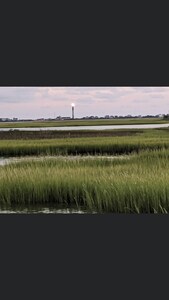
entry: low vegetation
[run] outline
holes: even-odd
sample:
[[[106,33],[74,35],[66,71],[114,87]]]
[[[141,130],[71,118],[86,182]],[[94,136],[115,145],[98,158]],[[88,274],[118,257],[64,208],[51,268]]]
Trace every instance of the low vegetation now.
[[[117,130],[72,130],[74,131],[68,130],[63,130],[65,131],[57,130],[49,130],[27,131],[23,131],[16,129],[8,131],[0,131],[0,140],[31,140],[42,139],[46,139],[73,138],[92,137],[96,138],[97,137],[106,137],[125,136],[131,136],[143,133],[143,131],[139,129],[139,130],[134,129],[128,130],[129,129]]]
[[[117,125],[146,124],[159,124],[168,123],[168,119],[160,118],[127,118],[125,119],[105,119],[77,120],[68,120],[48,121],[30,121],[24,122],[26,121],[14,122],[0,122],[0,128],[23,128],[50,127],[57,127],[78,126],[91,126],[112,125]]]

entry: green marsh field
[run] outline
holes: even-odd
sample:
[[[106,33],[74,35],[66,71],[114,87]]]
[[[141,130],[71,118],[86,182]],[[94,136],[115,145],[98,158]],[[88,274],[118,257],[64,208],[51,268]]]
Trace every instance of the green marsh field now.
[[[113,155],[129,154],[133,152],[139,152],[143,150],[169,149],[169,129],[156,129],[151,130],[147,129],[145,130],[113,130],[97,132],[83,131],[67,132],[65,133],[61,132],[59,138],[55,137],[47,138],[42,131],[39,138],[39,133],[33,132],[32,136],[27,139],[27,132],[19,132],[17,139],[15,133],[6,133],[2,132],[0,143],[0,156],[8,156],[41,155],[106,155],[104,154]]]
[[[8,206],[25,205],[25,206],[42,204],[49,205],[55,204],[62,205],[69,207],[73,206],[79,208],[85,207],[89,212],[108,213],[169,213],[169,128],[159,128],[161,129],[126,130],[110,130],[94,132],[95,131],[53,132],[22,132],[0,132],[0,155],[1,159],[18,158],[18,161],[12,161],[5,165],[0,165],[0,207]]]
[[[129,118],[127,119],[94,119],[80,120],[76,119],[72,120],[66,120],[46,121],[30,121],[10,122],[0,122],[0,128],[24,128],[53,127],[57,127],[78,126],[93,126],[114,125],[129,125],[150,124],[164,124],[169,122],[169,120],[161,118]]]

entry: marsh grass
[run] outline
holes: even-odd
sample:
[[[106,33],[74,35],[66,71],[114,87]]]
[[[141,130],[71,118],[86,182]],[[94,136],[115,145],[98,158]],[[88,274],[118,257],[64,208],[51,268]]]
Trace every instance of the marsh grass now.
[[[0,207],[7,205],[51,205],[55,204],[67,207],[76,206],[77,208],[84,207],[91,211],[125,213],[169,213],[169,129],[160,130],[147,130],[136,132],[130,136],[105,136],[51,139],[9,140],[0,140],[0,155],[6,157],[23,157],[28,156],[29,158],[0,167]],[[31,159],[31,156],[38,156],[38,159]],[[116,156],[116,160],[107,156]],[[94,155],[91,157],[85,157],[89,155]],[[56,155],[57,158],[51,157]]]
[[[130,213],[164,213],[169,212],[169,150],[164,148],[160,150],[144,150],[138,154],[134,153],[127,158],[111,160],[107,158],[101,158],[87,159],[79,158],[75,160],[69,160],[62,158],[52,159],[45,158],[38,161],[23,161],[0,167],[0,205],[13,205],[20,204],[31,205],[36,203],[65,205],[70,208],[72,204],[78,207],[86,207],[90,210],[101,212]]]
[[[0,140],[27,140],[48,139],[72,138],[93,137],[104,137],[108,136],[112,137],[117,136],[131,136],[143,133],[144,131],[145,130],[129,129],[122,129],[94,130],[64,130],[66,131],[58,130],[47,130],[27,131],[15,129],[7,131],[0,131]]]
[[[89,155],[102,155],[107,154],[111,155],[128,154],[135,152],[139,153],[141,151],[145,150],[162,149],[164,148],[169,149],[169,130],[146,130],[142,131],[138,131],[134,134],[130,136],[118,136],[118,131],[115,136],[105,136],[107,137],[99,136],[90,136],[74,138],[75,137],[70,138],[48,139],[32,139],[24,140],[26,139],[12,140],[0,140],[0,156],[14,156],[37,155]]]

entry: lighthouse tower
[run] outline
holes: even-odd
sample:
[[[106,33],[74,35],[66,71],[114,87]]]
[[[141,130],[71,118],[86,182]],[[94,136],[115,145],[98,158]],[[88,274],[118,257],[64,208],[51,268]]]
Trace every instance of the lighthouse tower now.
[[[72,106],[72,119],[74,119],[74,112],[75,104],[73,102],[71,106]]]

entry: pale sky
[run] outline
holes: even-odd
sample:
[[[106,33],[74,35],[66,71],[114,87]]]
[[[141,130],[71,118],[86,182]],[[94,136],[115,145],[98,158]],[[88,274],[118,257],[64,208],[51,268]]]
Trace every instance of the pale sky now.
[[[169,87],[0,87],[0,118],[10,117],[11,118],[15,117],[20,118],[53,118],[59,116],[65,117],[63,116],[71,117],[71,103],[75,103],[75,117],[91,116],[120,115],[140,115],[169,113]]]

